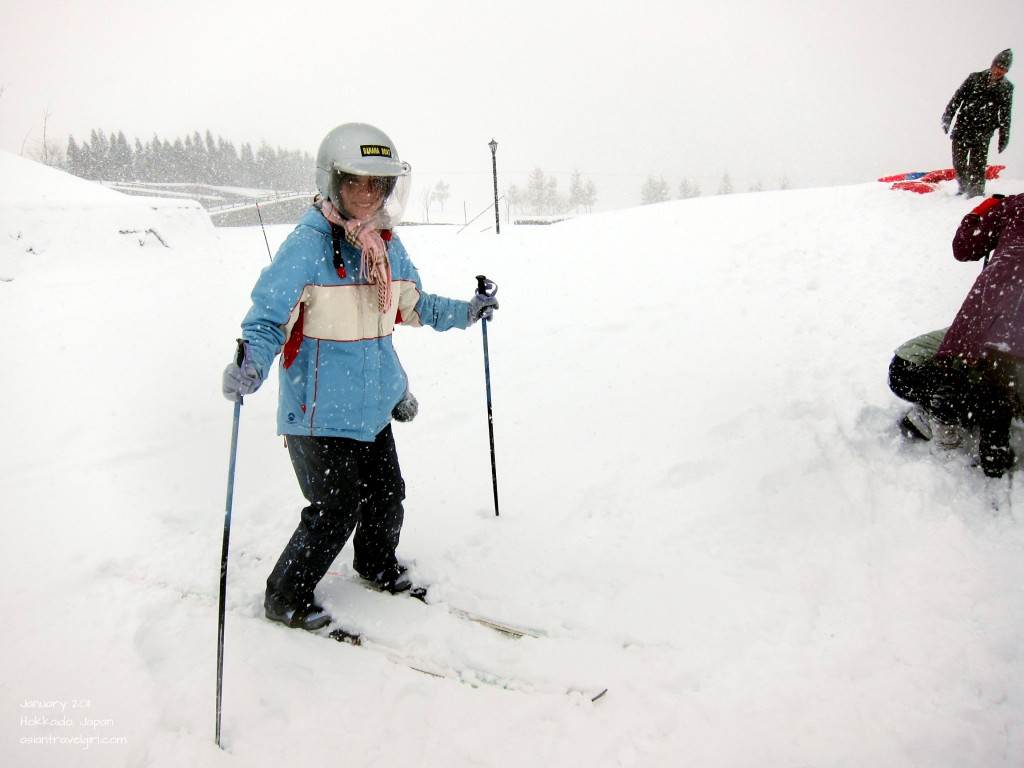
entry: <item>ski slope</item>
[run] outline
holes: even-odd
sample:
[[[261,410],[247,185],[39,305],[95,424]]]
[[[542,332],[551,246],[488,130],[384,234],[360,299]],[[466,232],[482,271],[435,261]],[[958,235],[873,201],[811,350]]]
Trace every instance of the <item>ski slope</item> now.
[[[480,272],[498,281],[501,308],[489,329],[501,517],[493,516],[480,333],[399,328],[395,339],[420,404],[420,416],[394,428],[409,490],[400,555],[430,590],[431,607],[354,587],[347,547],[318,592],[338,617],[389,648],[385,651],[341,645],[262,620],[262,586],[303,505],[281,439],[273,434],[277,374],[243,405],[229,568],[222,752],[213,745],[218,576],[232,407],[220,395],[220,372],[231,356],[250,288],[268,258],[260,229],[208,230],[184,225],[165,247],[99,231],[87,200],[61,199],[62,234],[27,253],[7,222],[29,216],[0,194],[0,327],[5,328],[0,552],[7,576],[1,760],[17,766],[521,766],[1020,766],[1024,753],[1024,494],[971,468],[970,454],[902,443],[894,425],[904,407],[886,388],[891,350],[917,333],[949,324],[979,267],[953,262],[948,242],[968,205],[948,188],[924,197],[872,185],[698,198],[494,233],[414,226],[400,232],[429,291],[468,299]],[[544,638],[509,639],[451,614],[456,606],[545,630]],[[476,670],[462,682],[428,676],[389,659],[389,652],[446,670]],[[28,184],[40,169],[21,167],[0,185]],[[1021,181],[992,182],[990,191],[1018,192]],[[596,704],[573,689],[609,688]],[[274,248],[290,229],[272,226],[267,233]]]

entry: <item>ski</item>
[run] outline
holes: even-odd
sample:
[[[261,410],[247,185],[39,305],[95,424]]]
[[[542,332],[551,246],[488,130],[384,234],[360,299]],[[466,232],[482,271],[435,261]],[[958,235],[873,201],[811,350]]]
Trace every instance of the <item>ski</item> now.
[[[512,623],[455,606],[444,603],[432,603],[427,600],[428,588],[420,586],[414,586],[405,592],[391,593],[378,587],[371,582],[361,579],[349,580],[373,592],[414,599],[430,607],[443,608],[453,616],[477,624],[514,639],[519,639],[524,637],[539,638],[546,637],[547,633],[543,629]]]
[[[486,685],[512,691],[527,693],[545,692],[531,684],[497,674],[467,667],[458,668],[417,658],[411,658],[386,644],[366,637],[361,633],[352,631],[336,625],[333,629],[323,630],[316,633],[342,643],[379,652],[391,662],[417,672],[434,678],[451,680],[476,688]],[[609,692],[607,688],[586,689],[575,687],[568,687],[558,691],[568,696],[579,696],[593,702],[600,700]]]

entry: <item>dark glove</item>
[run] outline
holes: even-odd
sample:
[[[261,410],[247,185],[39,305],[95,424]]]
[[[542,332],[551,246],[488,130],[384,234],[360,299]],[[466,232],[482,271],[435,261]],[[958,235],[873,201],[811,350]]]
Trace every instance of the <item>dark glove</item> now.
[[[231,401],[239,401],[243,396],[248,395],[256,391],[262,383],[262,378],[252,361],[250,348],[247,342],[239,340],[238,351],[235,359],[224,370],[222,380],[222,392],[225,398]]]
[[[998,152],[1001,153],[1005,150],[1008,145],[1008,135],[1001,132],[998,143]]]
[[[498,309],[499,305],[495,296],[490,296],[479,294],[475,294],[469,302],[469,323],[472,324],[481,319],[488,320],[492,320],[494,310]]]
[[[409,422],[413,420],[418,413],[418,401],[410,391],[407,389],[401,400],[395,406],[392,411],[392,416],[396,421],[403,422]]]

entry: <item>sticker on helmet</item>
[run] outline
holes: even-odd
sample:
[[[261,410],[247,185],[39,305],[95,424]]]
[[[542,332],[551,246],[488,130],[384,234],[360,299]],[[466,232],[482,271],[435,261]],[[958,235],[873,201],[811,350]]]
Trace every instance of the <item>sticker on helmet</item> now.
[[[374,156],[388,157],[389,159],[392,155],[392,151],[390,147],[382,145],[360,145],[361,154],[363,157]]]

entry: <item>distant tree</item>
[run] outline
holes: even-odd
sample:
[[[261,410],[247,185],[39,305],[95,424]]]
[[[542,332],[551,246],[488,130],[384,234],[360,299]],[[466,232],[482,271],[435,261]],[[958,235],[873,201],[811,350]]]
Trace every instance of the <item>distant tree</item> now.
[[[43,114],[42,131],[42,142],[39,154],[39,158],[42,163],[47,165],[60,166],[62,161],[60,147],[56,146],[49,140],[47,131],[49,118],[52,114],[48,108]]]
[[[124,181],[130,178],[132,165],[132,151],[123,132],[119,130],[116,134],[111,134],[109,157],[109,170],[110,176],[113,180]]]
[[[751,192],[760,192],[764,191],[764,187],[760,180],[754,181],[754,183],[750,185],[749,190]]]
[[[88,178],[99,179],[109,177],[108,171],[109,153],[109,143],[102,129],[94,130],[90,132]]]
[[[558,182],[556,177],[551,176],[546,179],[542,208],[541,213],[545,215],[555,215],[563,213],[567,211],[569,207],[567,198],[561,196],[558,190]]]
[[[779,182],[779,190],[787,190],[791,188],[790,180],[787,175],[783,175]]]
[[[171,147],[169,159],[169,168],[171,177],[174,182],[183,182],[188,181],[188,170],[183,141],[177,137]]]
[[[432,186],[425,189],[422,194],[422,200],[424,208],[424,220],[426,223],[430,223],[430,208],[435,199],[434,190]]]
[[[434,187],[433,194],[434,199],[438,202],[442,211],[444,211],[445,203],[450,196],[449,185],[443,180],[439,180]]]
[[[147,153],[140,140],[136,137],[132,157],[132,171],[131,178],[136,181],[148,178],[146,162],[147,162]]]
[[[725,195],[732,194],[734,191],[733,183],[728,173],[724,173],[717,192],[718,195]]]
[[[580,208],[584,206],[584,188],[581,173],[577,170],[573,170],[570,181],[568,204],[569,208],[578,213]]]
[[[167,181],[164,148],[164,142],[154,133],[152,140],[147,145],[147,162],[151,175],[145,180],[158,181]]]
[[[527,186],[524,197],[525,206],[530,213],[539,214],[543,212],[547,190],[547,181],[543,171],[539,168],[535,168],[531,173],[528,179]]]
[[[522,193],[516,185],[512,185],[505,191],[504,195],[507,205],[507,209],[510,216],[516,215],[516,210],[522,201]]]
[[[641,189],[641,203],[645,205],[657,203],[666,201],[670,199],[669,188],[667,181],[662,177],[649,176],[644,183]]]
[[[69,136],[66,152],[66,167],[69,173],[77,176],[81,176],[81,162],[82,164],[81,150],[73,135]]]
[[[197,181],[205,181],[202,175],[202,165],[200,161],[198,152],[201,151],[202,143],[199,144],[199,150],[196,146],[192,135],[186,135],[184,142],[184,161],[187,177]]]
[[[239,159],[236,149],[233,143],[218,136],[216,164],[217,169],[216,174],[222,184],[234,184],[238,175]],[[285,187],[292,188],[292,184],[286,184]]]
[[[592,212],[597,199],[597,191],[593,181],[588,179],[584,185],[582,199],[582,203],[588,213]]]
[[[240,186],[247,187],[255,186],[255,160],[252,148],[249,143],[244,143],[241,148],[240,157],[240,170],[237,182]]]
[[[683,178],[679,187],[679,199],[689,199],[699,197],[701,193],[699,186],[692,182],[687,178]]]

